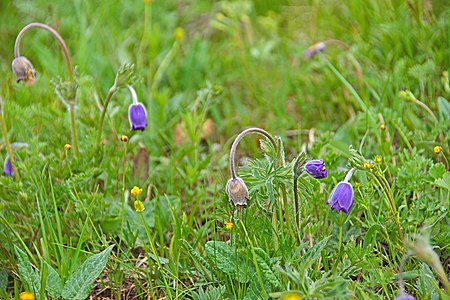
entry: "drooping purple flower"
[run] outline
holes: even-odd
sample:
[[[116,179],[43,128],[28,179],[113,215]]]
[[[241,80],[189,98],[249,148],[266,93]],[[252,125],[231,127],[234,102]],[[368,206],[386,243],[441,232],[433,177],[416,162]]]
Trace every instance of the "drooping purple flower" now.
[[[147,126],[147,115],[146,110],[143,104],[138,102],[136,104],[134,103],[129,106],[129,120],[131,128],[131,130],[139,130],[143,131]]]
[[[311,160],[306,163],[304,167],[305,171],[311,176],[317,179],[327,178],[328,173],[323,160]]]
[[[416,299],[412,296],[408,294],[403,294],[395,298],[395,300],[414,300]]]
[[[14,170],[11,161],[9,157],[9,155],[8,154],[4,162],[4,173],[9,176],[14,176]]]
[[[332,211],[334,209],[338,212],[343,211],[348,214],[349,210],[352,206],[354,201],[354,197],[352,185],[347,182],[339,182],[333,190],[331,194],[327,203],[331,207]]]
[[[319,53],[324,51],[326,48],[326,44],[323,42],[319,42],[317,43],[312,45],[306,49],[305,53],[305,57],[308,59],[312,58],[314,56]]]
[[[241,206],[245,207],[246,203],[249,198],[248,189],[245,184],[245,182],[239,177],[235,177],[237,178],[233,178],[229,179],[226,185],[226,193],[228,194],[229,198],[229,202],[235,206]]]

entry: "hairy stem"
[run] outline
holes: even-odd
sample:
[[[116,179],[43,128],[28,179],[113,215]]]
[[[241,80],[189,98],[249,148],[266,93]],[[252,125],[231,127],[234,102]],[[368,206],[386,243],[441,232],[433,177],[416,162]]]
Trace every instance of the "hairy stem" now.
[[[0,117],[1,129],[4,136],[6,148],[13,168],[15,177],[17,181],[20,181],[20,175],[16,166],[15,161],[10,142],[8,136],[8,132],[5,121],[3,117],[2,102],[1,104],[2,100],[0,97]]]
[[[246,135],[253,132],[258,133],[267,137],[274,147],[276,150],[277,148],[277,144],[274,138],[266,131],[262,129],[255,127],[251,128],[249,128],[241,132],[235,139],[232,145],[230,152],[230,163],[229,161],[231,175],[233,179],[236,179],[235,162],[235,154],[237,146],[241,139]]]

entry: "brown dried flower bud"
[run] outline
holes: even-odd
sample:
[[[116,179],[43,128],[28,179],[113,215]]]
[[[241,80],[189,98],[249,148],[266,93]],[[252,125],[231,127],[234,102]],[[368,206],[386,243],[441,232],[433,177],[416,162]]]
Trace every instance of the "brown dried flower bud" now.
[[[30,86],[34,84],[36,81],[36,72],[33,66],[29,60],[25,57],[23,56],[19,56],[14,59],[12,63],[12,68],[17,78],[17,82],[24,81],[26,86]]]
[[[246,206],[246,203],[249,198],[248,190],[244,182],[241,178],[237,177],[235,178],[231,178],[227,183],[226,187],[226,191],[229,197],[229,202],[235,206]]]

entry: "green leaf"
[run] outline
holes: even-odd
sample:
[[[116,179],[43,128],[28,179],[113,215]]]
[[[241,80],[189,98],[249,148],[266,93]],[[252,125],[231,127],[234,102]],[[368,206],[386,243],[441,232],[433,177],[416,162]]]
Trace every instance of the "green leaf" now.
[[[237,253],[235,249],[228,245],[224,242],[215,241],[211,241],[206,243],[205,248],[207,254],[215,263],[218,269],[229,275],[234,275],[239,282],[244,283],[248,282],[255,272],[253,265],[249,263],[247,259]]]
[[[263,281],[266,282],[270,283],[273,288],[278,288],[282,285],[281,284],[278,279],[275,275],[272,269],[272,263],[270,258],[264,250],[260,248],[254,248],[255,258],[257,262],[261,272],[261,274],[263,277]]]
[[[94,255],[89,258],[70,276],[65,285],[63,289],[61,294],[64,299],[84,299],[88,297],[92,289],[94,281],[98,277],[105,267],[110,253],[114,246],[113,244],[100,253]]]
[[[34,294],[36,299],[40,299],[40,290],[41,288],[40,279],[37,273],[33,268],[28,258],[27,254],[16,246],[14,246],[16,255],[18,261],[18,265],[19,273],[21,277],[27,284],[30,291]]]
[[[56,299],[60,297],[61,296],[62,288],[63,288],[61,279],[59,275],[49,264],[45,262],[47,266],[48,270],[48,275],[46,283],[46,290],[50,296],[51,298]]]
[[[450,104],[446,99],[442,97],[438,97],[438,101],[437,99],[440,114],[441,118],[446,120],[450,120]]]
[[[430,168],[428,173],[432,180],[441,179],[446,172],[445,166],[443,164],[439,163],[435,164]]]
[[[444,188],[450,190],[450,172],[448,172],[443,175],[442,179],[440,179],[436,180],[433,184],[442,188]]]
[[[2,268],[1,270],[0,268],[0,291],[1,289],[5,289],[7,288],[8,278],[8,274],[7,270]]]
[[[367,249],[372,243],[376,238],[377,233],[383,228],[383,226],[379,224],[373,224],[366,233],[364,238],[363,247],[364,250],[368,250]]]
[[[328,242],[331,237],[332,236],[328,236],[312,247],[310,248],[302,258],[302,264],[304,264],[306,269],[310,267],[318,259],[320,255],[322,250],[324,249]]]

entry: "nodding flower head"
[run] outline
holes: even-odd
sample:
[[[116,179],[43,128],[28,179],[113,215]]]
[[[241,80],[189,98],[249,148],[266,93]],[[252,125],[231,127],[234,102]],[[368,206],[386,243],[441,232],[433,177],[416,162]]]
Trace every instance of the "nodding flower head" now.
[[[354,201],[354,197],[353,188],[351,184],[347,182],[339,182],[333,190],[331,194],[327,203],[330,207],[338,212],[343,211],[348,214],[350,209],[352,206]]]
[[[12,69],[15,74],[17,78],[17,82],[24,81],[26,86],[30,86],[34,84],[36,81],[36,71],[31,63],[27,58],[23,56],[19,56],[14,59],[12,63]]]
[[[4,171],[5,175],[9,176],[13,176],[14,178],[14,171],[12,163],[10,159],[9,155],[7,155],[4,162]]]
[[[246,206],[246,203],[249,198],[248,190],[244,182],[241,178],[237,177],[236,178],[232,178],[227,182],[226,189],[226,193],[228,194],[229,198],[229,202],[235,206]]]
[[[147,115],[146,110],[143,104],[138,102],[139,103],[134,103],[129,106],[129,119],[131,130],[139,130],[143,131],[147,126]]]
[[[307,49],[305,52],[305,57],[309,59],[316,55],[317,54],[324,51],[326,48],[326,44],[323,42],[319,42],[317,43],[316,43],[307,48]]]
[[[327,178],[328,174],[328,173],[323,160],[311,160],[305,164],[304,169],[309,175],[317,179]]]

